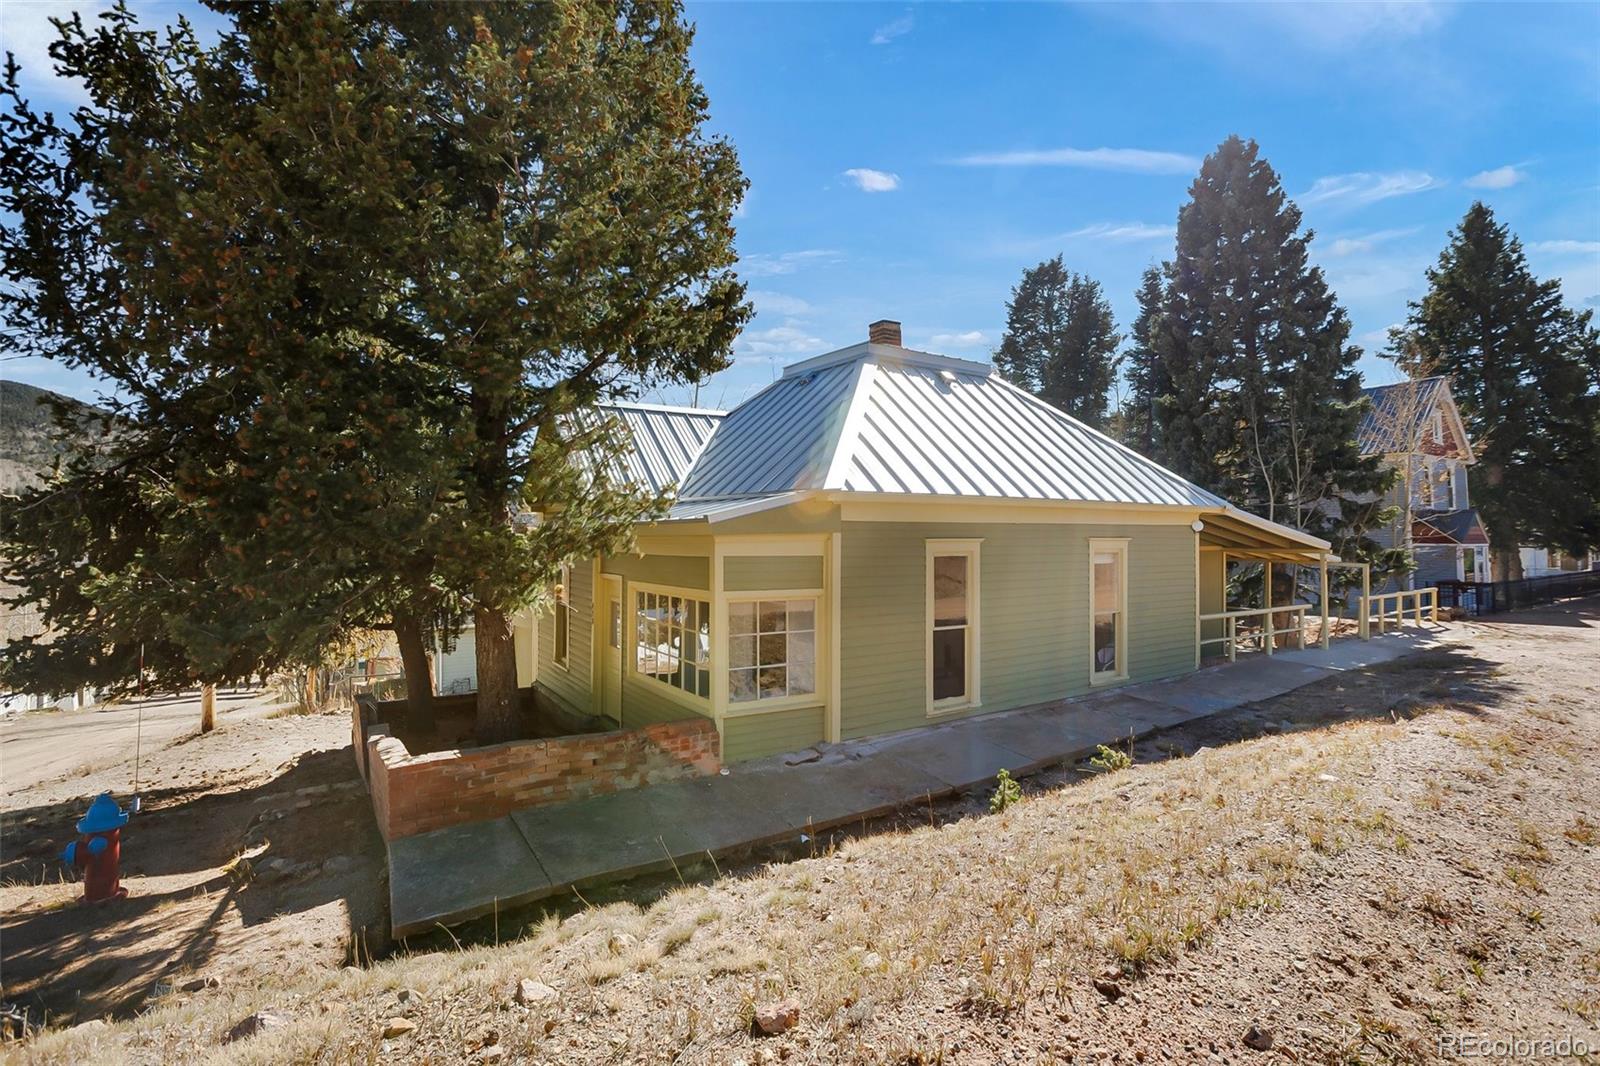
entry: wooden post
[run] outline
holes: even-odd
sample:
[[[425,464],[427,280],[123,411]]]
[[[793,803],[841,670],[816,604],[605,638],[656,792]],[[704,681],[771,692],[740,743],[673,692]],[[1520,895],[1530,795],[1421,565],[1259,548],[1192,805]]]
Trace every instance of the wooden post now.
[[[1236,661],[1237,655],[1237,638],[1236,634],[1237,626],[1237,619],[1231,615],[1226,619],[1228,650],[1228,656],[1230,662]]]
[[[1362,586],[1358,627],[1359,638],[1363,640],[1370,639],[1370,621],[1369,617],[1370,607],[1370,564],[1360,564],[1362,573]]]
[[[1321,646],[1323,650],[1328,650],[1330,643],[1330,619],[1328,603],[1329,599],[1329,576],[1328,572],[1329,556],[1324,552],[1319,569],[1320,577],[1321,629]]]
[[[1418,591],[1414,598],[1414,615],[1417,626],[1421,628],[1423,624],[1422,592]]]
[[[1430,598],[1431,604],[1431,620],[1433,624],[1437,625],[1439,621],[1438,587],[1434,587]]]
[[[1269,656],[1273,654],[1276,639],[1274,622],[1273,607],[1273,567],[1271,561],[1265,561],[1264,566],[1264,605],[1267,609],[1264,626],[1265,638],[1265,650]]]
[[[215,685],[211,683],[203,683],[201,691],[201,712],[200,733],[207,733],[213,730],[215,726]]]

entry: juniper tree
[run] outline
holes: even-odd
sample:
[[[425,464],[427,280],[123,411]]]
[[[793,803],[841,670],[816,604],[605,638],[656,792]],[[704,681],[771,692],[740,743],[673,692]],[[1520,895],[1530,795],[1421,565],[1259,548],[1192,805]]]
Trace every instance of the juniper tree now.
[[[1060,255],[1025,270],[1007,306],[1007,328],[993,360],[1003,377],[1097,429],[1105,423],[1108,392],[1116,372],[1116,348],[1121,338],[1116,334],[1111,308],[1097,281],[1065,270]]]
[[[1565,304],[1557,280],[1539,281],[1529,269],[1520,243],[1483,203],[1476,202],[1453,231],[1435,266],[1428,270],[1429,292],[1411,307],[1406,329],[1396,337],[1452,379],[1453,392],[1479,459],[1468,472],[1472,499],[1488,530],[1497,578],[1521,577],[1519,545],[1543,545],[1581,554],[1600,545],[1600,341],[1589,310],[1576,312]]]
[[[92,103],[63,127],[13,97],[4,137],[11,226],[5,270],[33,352],[90,368],[117,387],[129,453],[119,469],[160,502],[158,533],[199,562],[207,584],[168,603],[184,619],[203,613],[204,593],[248,601],[260,623],[239,636],[283,649],[378,618],[471,616],[477,628],[480,740],[504,739],[515,731],[511,614],[537,601],[563,561],[618,547],[662,501],[610,476],[606,456],[624,445],[607,419],[579,417],[598,403],[662,384],[697,380],[721,367],[748,310],[733,274],[731,215],[745,187],[731,146],[702,132],[708,103],[687,62],[690,33],[674,3],[565,3],[534,5],[283,4],[229,7],[218,43],[203,48],[185,26],[157,39],[120,8],[92,30],[67,22],[55,51],[65,72],[84,78]]]

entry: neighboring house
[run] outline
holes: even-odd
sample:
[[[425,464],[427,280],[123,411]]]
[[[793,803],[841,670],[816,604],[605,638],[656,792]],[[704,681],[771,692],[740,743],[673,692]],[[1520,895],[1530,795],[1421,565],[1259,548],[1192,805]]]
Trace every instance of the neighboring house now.
[[[717,722],[725,763],[1069,697],[1104,686],[1181,674],[1200,664],[1201,614],[1223,610],[1226,557],[1316,564],[1328,559],[1328,543],[1244,512],[1000,379],[990,365],[905,349],[898,323],[878,322],[865,342],[790,366],[779,380],[727,413],[636,404],[614,407],[633,431],[632,476],[652,488],[679,487],[669,515],[638,530],[636,554],[575,561],[563,570],[553,609],[517,632],[521,674],[535,673],[520,649],[533,638],[540,695],[629,727],[699,715]]]
[[[1537,577],[1593,570],[1600,570],[1600,553],[1591,552],[1581,556],[1573,556],[1557,549],[1523,546],[1519,550],[1524,577]]]
[[[1477,460],[1446,378],[1438,376],[1363,389],[1373,404],[1359,427],[1358,439],[1363,455],[1381,455],[1403,475],[1386,500],[1398,510],[1392,527],[1372,531],[1372,538],[1385,547],[1409,547],[1418,565],[1406,587],[1426,587],[1443,580],[1485,581],[1489,579],[1488,536],[1478,514],[1470,507],[1467,470]],[[1410,500],[1410,523],[1406,522],[1408,492]]]

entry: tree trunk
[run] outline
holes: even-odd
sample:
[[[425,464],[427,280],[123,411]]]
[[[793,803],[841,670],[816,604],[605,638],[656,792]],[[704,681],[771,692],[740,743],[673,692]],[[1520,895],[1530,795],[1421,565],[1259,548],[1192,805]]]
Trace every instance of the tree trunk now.
[[[421,623],[414,617],[396,615],[393,626],[402,661],[406,685],[407,719],[413,728],[431,728],[433,721],[433,680]]]
[[[215,685],[211,683],[203,683],[201,691],[201,710],[200,733],[207,733],[213,730],[215,726]]]
[[[1523,576],[1520,552],[1516,546],[1508,548],[1496,546],[1492,549],[1493,565],[1491,579],[1495,581],[1511,581],[1520,580]]]
[[[304,692],[304,701],[307,711],[315,711],[317,707],[318,692],[317,679],[318,672],[315,666],[307,669]]]
[[[518,738],[519,724],[517,711],[516,665],[511,626],[506,613],[498,608],[479,606],[474,610],[476,670],[478,684],[476,722],[477,741],[480,745],[498,743]]]

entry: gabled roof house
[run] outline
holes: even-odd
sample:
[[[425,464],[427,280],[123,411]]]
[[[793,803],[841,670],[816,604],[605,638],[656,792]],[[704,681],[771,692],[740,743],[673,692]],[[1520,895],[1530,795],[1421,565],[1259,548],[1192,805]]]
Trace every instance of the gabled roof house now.
[[[630,475],[649,487],[678,486],[666,517],[639,528],[636,554],[571,561],[551,612],[538,620],[523,676],[535,676],[542,696],[629,728],[698,714],[717,722],[725,763],[1059,699],[1105,686],[1178,674],[1199,666],[1202,614],[1223,610],[1224,557],[1318,563],[1328,559],[1328,543],[1240,510],[999,378],[990,365],[904,348],[898,322],[877,322],[865,342],[790,365],[779,380],[728,412],[629,404],[614,409],[633,434]]]
[[[1411,502],[1409,532],[1405,527],[1404,507],[1398,512],[1394,527],[1373,532],[1374,538],[1387,546],[1410,547],[1418,566],[1410,581],[1419,588],[1444,580],[1480,581],[1489,579],[1488,534],[1476,511],[1470,506],[1467,470],[1477,460],[1446,376],[1434,376],[1363,389],[1371,404],[1358,429],[1358,442],[1364,455],[1381,455],[1391,465],[1408,472],[1390,493],[1388,503],[1402,505],[1409,490]]]

